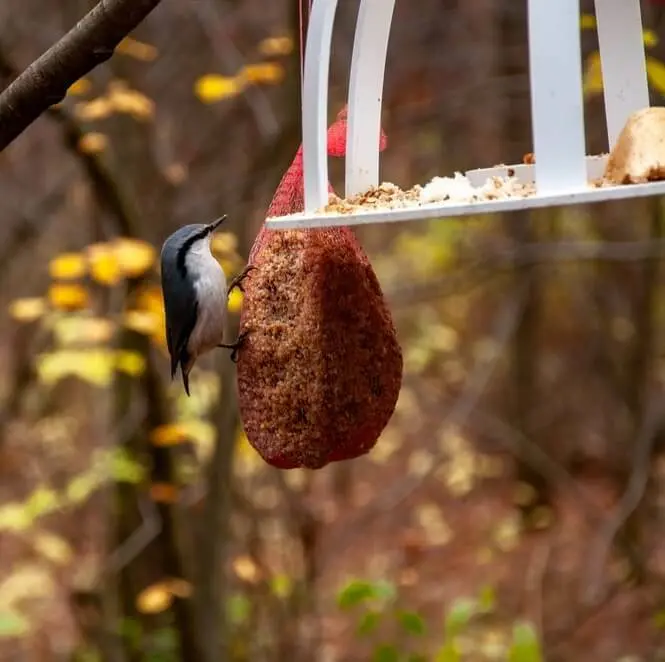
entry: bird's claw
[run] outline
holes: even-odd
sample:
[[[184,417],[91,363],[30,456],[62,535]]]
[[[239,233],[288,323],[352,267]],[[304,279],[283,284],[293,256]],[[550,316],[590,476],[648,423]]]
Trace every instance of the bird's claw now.
[[[246,330],[240,333],[237,339],[234,343],[228,344],[220,344],[219,347],[228,349],[232,349],[230,356],[231,360],[236,364],[238,360],[238,352],[242,347],[247,336],[249,332]]]
[[[249,272],[257,268],[252,265],[246,265],[244,269],[236,276],[231,280],[229,285],[228,292],[229,294],[236,288],[240,290],[244,295],[244,289],[242,283],[249,273]]]

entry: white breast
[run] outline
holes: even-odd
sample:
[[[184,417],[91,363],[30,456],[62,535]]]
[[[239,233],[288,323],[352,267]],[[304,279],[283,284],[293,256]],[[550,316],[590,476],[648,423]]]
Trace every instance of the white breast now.
[[[188,352],[194,358],[214,348],[223,342],[225,319],[227,307],[227,284],[225,275],[222,268],[209,251],[208,240],[203,240],[192,247],[186,258],[186,265],[188,273],[193,281],[198,303],[197,321],[190,337],[188,345]]]

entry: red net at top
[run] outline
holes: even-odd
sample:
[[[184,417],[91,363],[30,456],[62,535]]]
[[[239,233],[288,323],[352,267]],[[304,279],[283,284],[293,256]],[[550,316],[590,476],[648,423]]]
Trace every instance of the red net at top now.
[[[248,440],[268,463],[281,468],[320,468],[330,462],[358,457],[371,449],[393,413],[401,385],[402,357],[393,322],[368,258],[349,227],[308,230],[271,231],[262,226],[252,248],[248,262],[255,267],[246,280],[240,330],[248,332],[238,360],[238,392],[241,417]],[[276,216],[304,210],[302,146],[279,184],[267,216]],[[342,110],[328,132],[328,154],[343,157],[346,150],[346,110]],[[382,131],[379,148],[385,149],[386,138]]]

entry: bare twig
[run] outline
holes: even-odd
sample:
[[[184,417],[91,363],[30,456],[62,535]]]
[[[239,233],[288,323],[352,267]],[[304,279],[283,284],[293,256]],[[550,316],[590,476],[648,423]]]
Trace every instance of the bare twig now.
[[[544,584],[545,576],[550,556],[552,545],[551,541],[546,541],[535,549],[531,556],[531,559],[527,568],[525,589],[526,593],[527,609],[531,613],[539,634],[539,638],[542,640],[544,629],[543,608]]]
[[[101,0],[98,4],[61,39],[34,62],[0,94],[0,150],[4,149],[44,112],[51,106],[61,101],[72,84],[94,68],[110,58],[119,42],[141,23],[150,12],[159,4],[160,0]]]
[[[138,507],[142,520],[141,525],[125,540],[108,555],[105,564],[102,577],[115,574],[132,562],[160,533],[162,529],[162,519],[153,501],[144,497],[138,501]]]
[[[623,525],[640,503],[645,491],[649,473],[649,465],[654,441],[661,427],[665,414],[660,397],[654,396],[646,411],[643,425],[637,440],[633,468],[628,485],[613,513],[602,528],[597,540],[594,551],[590,554],[589,571],[591,578],[584,597],[587,604],[593,603],[598,598],[601,576],[613,541]]]

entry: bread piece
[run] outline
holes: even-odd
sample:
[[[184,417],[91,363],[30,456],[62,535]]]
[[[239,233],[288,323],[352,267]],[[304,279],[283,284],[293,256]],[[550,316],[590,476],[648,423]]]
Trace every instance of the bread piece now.
[[[665,107],[649,107],[636,112],[630,116],[609,156],[605,170],[605,179],[615,184],[628,184],[643,183],[665,179]]]

